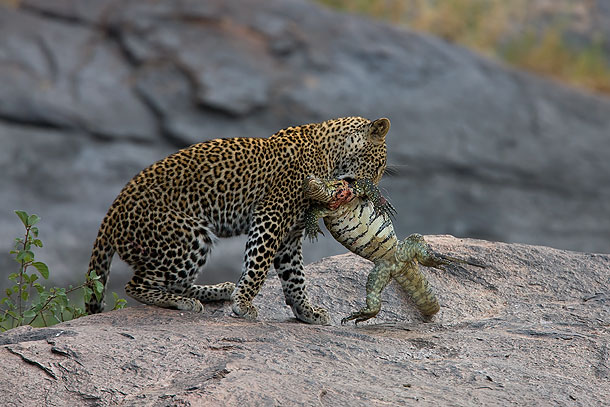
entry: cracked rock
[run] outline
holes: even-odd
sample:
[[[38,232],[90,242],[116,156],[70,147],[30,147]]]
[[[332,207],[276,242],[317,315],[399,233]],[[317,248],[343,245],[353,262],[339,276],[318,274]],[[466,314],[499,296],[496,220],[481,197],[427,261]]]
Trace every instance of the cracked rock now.
[[[382,293],[383,305],[378,317],[357,325],[340,325],[341,318],[364,305],[366,279],[373,264],[351,254],[330,257],[306,267],[311,301],[328,309],[332,320],[330,326],[313,326],[297,322],[284,302],[279,279],[271,275],[255,300],[260,320],[252,322],[232,316],[229,303],[208,304],[200,314],[142,306],[85,317],[45,329],[19,328],[0,335],[0,401],[0,405],[146,405],[212,405],[233,406],[254,405],[403,406],[414,400],[425,406],[526,405],[544,403],[550,405],[603,405],[610,398],[609,369],[610,308],[602,302],[582,300],[595,293],[607,292],[610,255],[597,256],[542,247],[453,238],[446,236],[425,236],[435,250],[458,257],[473,258],[488,265],[484,268],[449,266],[446,271],[423,268],[442,308],[431,322],[423,322],[414,305],[394,282]],[[46,338],[51,331],[72,332],[53,337],[52,345]],[[574,273],[565,273],[563,263],[569,264]]]

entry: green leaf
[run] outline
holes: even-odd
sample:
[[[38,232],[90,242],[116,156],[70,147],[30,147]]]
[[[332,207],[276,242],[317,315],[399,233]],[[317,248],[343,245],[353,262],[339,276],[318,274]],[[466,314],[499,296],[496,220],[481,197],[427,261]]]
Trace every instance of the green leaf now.
[[[40,219],[39,215],[33,214],[27,218],[27,222],[28,222],[27,226],[32,226],[36,224]]]
[[[6,288],[5,292],[8,298],[9,297],[12,295],[12,290],[10,288]]]
[[[65,308],[65,304],[61,303],[59,303],[55,305],[53,313],[60,317],[57,319],[61,319],[61,314],[62,316]]]
[[[86,287],[83,288],[84,292],[84,302],[87,303],[91,300],[91,295],[92,297],[93,292],[90,288]]]
[[[18,253],[15,260],[19,262],[26,263],[28,263],[34,260],[34,254],[32,251],[28,250],[23,250]]]
[[[40,302],[32,304],[31,309],[32,309],[37,313],[41,311],[43,307],[44,304]]]
[[[96,280],[100,278],[97,274],[95,270],[92,270],[88,275],[88,280]]]
[[[10,310],[6,312],[8,313],[7,314],[18,320],[20,320],[20,319],[19,315],[15,312],[11,310]]]
[[[19,277],[19,274],[17,273],[12,273],[10,274],[9,274],[8,278],[13,281],[16,282],[16,281]]]
[[[36,316],[36,312],[34,310],[30,309],[31,310],[28,310],[23,313],[23,317],[26,318],[32,318]]]
[[[127,302],[125,299],[121,298],[119,298],[118,294],[115,292],[112,293],[112,294],[114,298],[115,304],[114,302],[113,310],[117,310],[125,308],[125,306]]]
[[[99,294],[103,293],[104,287],[104,286],[100,281],[96,280],[94,282],[94,289],[97,295],[99,292]]]
[[[21,297],[23,301],[27,301],[29,297],[29,294],[27,290],[22,290],[21,295]]]
[[[23,211],[20,211],[16,210],[15,212],[22,222],[25,227],[29,226],[28,225],[28,216],[27,212]]]
[[[42,241],[39,239],[34,239],[32,243],[36,246],[39,247],[43,247]]]
[[[48,267],[45,263],[41,262],[35,262],[31,265],[35,267],[44,279],[48,279],[49,277],[49,271]]]
[[[30,230],[35,237],[38,237],[39,233],[39,231],[38,227],[32,227]],[[40,247],[42,247],[41,245]]]
[[[69,301],[65,293],[59,293],[57,297],[57,303],[63,310],[63,307],[67,306]]]

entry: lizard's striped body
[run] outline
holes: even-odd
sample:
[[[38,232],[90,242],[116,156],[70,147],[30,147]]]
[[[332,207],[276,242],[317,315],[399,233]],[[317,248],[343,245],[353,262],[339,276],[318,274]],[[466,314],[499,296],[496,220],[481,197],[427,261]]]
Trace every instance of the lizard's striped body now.
[[[350,184],[342,180],[326,180],[310,177],[305,180],[305,192],[308,197],[328,205],[313,205],[306,214],[306,232],[309,237],[315,237],[320,230],[317,221],[321,217],[333,237],[349,250],[374,263],[374,267],[368,276],[367,285],[366,307],[342,320],[344,322],[355,319],[357,323],[376,316],[381,308],[380,294],[393,277],[410,296],[423,316],[428,319],[439,311],[439,304],[427,280],[418,267],[418,263],[438,268],[453,261],[462,262],[466,261],[444,256],[434,252],[418,233],[398,242],[390,216],[393,207],[382,198],[376,186],[371,182],[360,180]]]

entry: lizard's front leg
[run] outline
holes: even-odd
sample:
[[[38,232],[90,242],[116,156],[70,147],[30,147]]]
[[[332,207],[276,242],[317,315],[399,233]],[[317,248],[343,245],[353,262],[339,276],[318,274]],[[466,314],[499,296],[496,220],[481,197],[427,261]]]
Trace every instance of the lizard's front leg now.
[[[319,219],[324,217],[331,211],[324,206],[317,204],[311,204],[306,210],[304,215],[305,229],[305,236],[312,241],[316,241],[318,234],[323,234],[323,233],[319,226]]]
[[[383,197],[377,185],[374,184],[371,180],[365,179],[359,179],[350,184],[354,194],[359,197],[365,197],[371,201],[375,210],[376,216],[386,214],[393,217],[396,213],[396,210],[393,206],[387,199]]]
[[[375,264],[368,277],[366,287],[367,296],[366,297],[366,306],[358,311],[351,314],[341,320],[342,324],[355,319],[356,324],[374,317],[378,314],[381,308],[381,293],[388,283],[391,276],[391,268],[387,262],[380,262]]]

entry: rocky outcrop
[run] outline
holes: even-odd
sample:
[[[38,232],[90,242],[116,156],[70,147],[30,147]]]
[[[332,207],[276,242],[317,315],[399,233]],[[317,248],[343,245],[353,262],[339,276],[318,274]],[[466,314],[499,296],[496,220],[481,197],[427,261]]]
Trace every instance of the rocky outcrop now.
[[[444,271],[424,269],[441,302],[441,310],[432,322],[424,323],[403,293],[392,283],[383,294],[385,302],[378,317],[360,325],[339,325],[340,318],[363,305],[366,276],[372,264],[353,255],[330,257],[307,267],[309,290],[315,301],[330,309],[332,320],[331,326],[312,326],[296,322],[287,306],[283,305],[279,280],[271,275],[256,300],[261,320],[252,322],[232,317],[229,305],[207,305],[203,315],[143,306],[83,318],[44,329],[20,328],[0,334],[0,405],[15,406],[45,405],[214,406],[259,406],[290,405],[357,406],[444,405],[461,406],[484,405],[604,405],[610,397],[610,327],[609,280],[610,256],[563,251],[545,247],[497,243],[444,236],[427,236],[427,240],[437,251],[486,263],[487,269],[451,267]]]
[[[578,92],[511,70],[437,39],[331,11],[301,0],[146,1],[142,0],[58,1],[20,0],[14,8],[0,3],[0,208],[0,270],[14,267],[7,253],[21,226],[11,210],[22,209],[39,214],[45,250],[39,256],[51,267],[51,274],[75,282],[82,281],[99,222],[122,186],[139,170],[186,144],[219,137],[251,136],[264,137],[283,127],[347,115],[390,118],[389,163],[397,172],[381,184],[399,211],[395,223],[399,237],[415,232],[438,233],[540,244],[586,251],[607,252],[610,239],[610,142],[610,101]],[[222,241],[213,255],[206,281],[237,280],[244,240]],[[305,248],[307,261],[343,251],[337,243],[327,240]],[[125,268],[117,263],[110,281],[120,293],[127,279]]]

